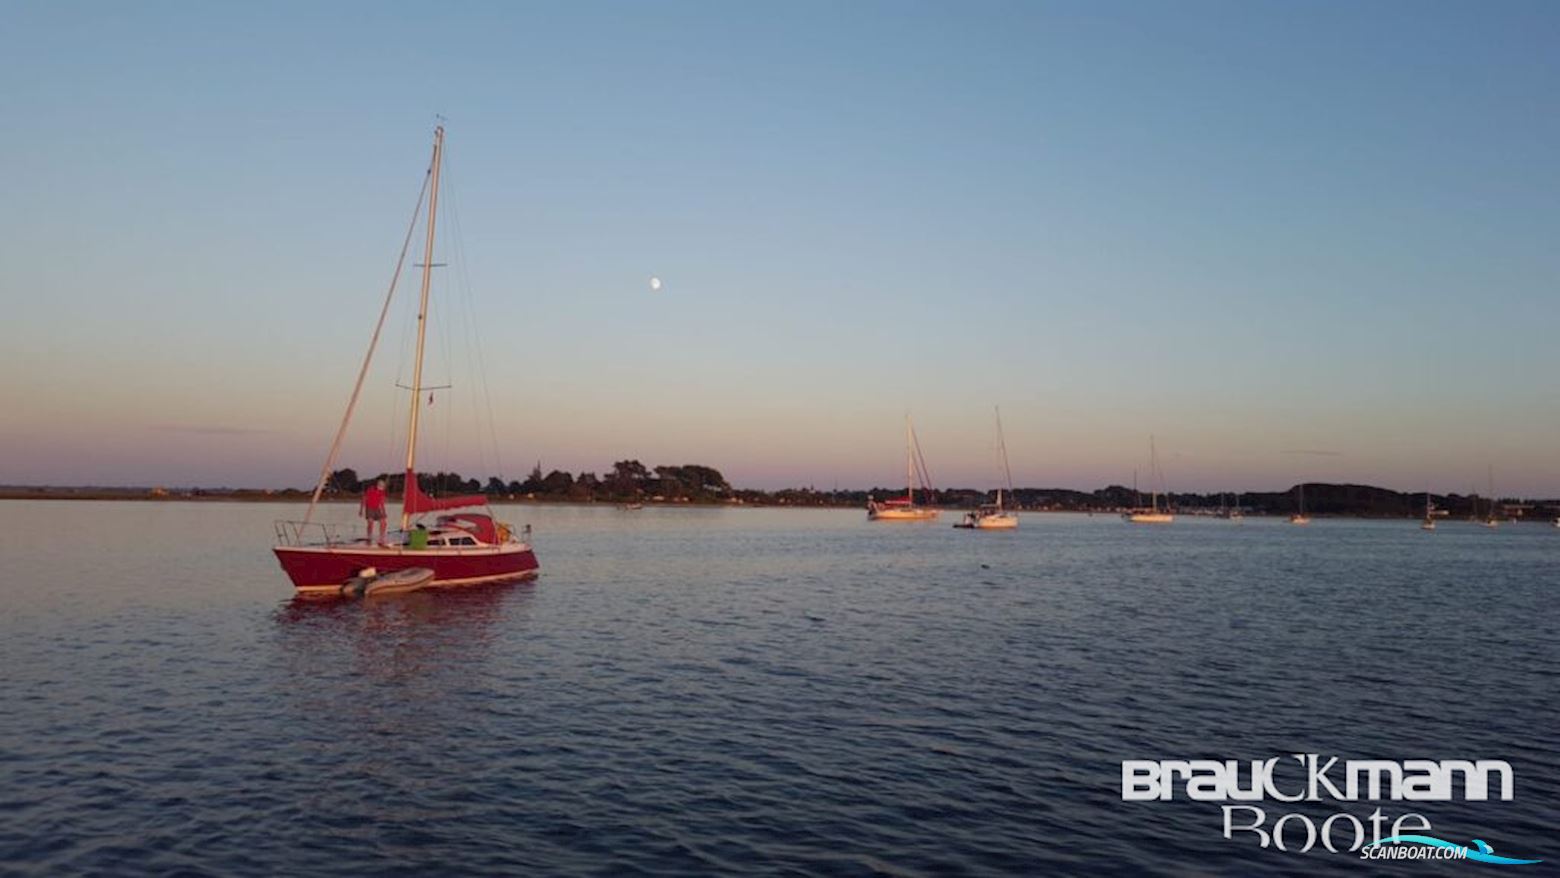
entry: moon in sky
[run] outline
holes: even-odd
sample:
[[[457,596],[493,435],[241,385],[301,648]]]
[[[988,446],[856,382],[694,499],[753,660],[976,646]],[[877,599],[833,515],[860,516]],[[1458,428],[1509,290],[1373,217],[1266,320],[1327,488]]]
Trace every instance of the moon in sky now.
[[[662,283],[659,277],[653,276],[650,279],[649,283],[651,291],[658,291],[661,289]]]

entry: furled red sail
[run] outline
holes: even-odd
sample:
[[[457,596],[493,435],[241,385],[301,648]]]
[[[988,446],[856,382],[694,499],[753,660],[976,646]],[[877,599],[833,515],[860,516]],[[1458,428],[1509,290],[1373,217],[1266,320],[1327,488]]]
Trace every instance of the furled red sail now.
[[[417,483],[415,473],[408,471],[406,475],[406,486],[403,507],[407,515],[415,515],[427,512],[486,505],[487,497],[481,494],[434,498],[423,493]]]

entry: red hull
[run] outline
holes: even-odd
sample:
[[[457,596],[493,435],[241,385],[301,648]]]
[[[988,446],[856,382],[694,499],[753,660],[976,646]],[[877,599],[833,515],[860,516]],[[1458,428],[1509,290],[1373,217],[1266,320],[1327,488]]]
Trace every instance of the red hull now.
[[[362,569],[372,567],[382,573],[413,567],[426,567],[435,571],[434,585],[461,585],[529,578],[537,575],[540,566],[530,546],[512,544],[497,547],[415,550],[392,547],[388,548],[325,546],[300,547],[278,546],[273,549],[282,568],[300,592],[335,593],[342,583],[358,574]]]

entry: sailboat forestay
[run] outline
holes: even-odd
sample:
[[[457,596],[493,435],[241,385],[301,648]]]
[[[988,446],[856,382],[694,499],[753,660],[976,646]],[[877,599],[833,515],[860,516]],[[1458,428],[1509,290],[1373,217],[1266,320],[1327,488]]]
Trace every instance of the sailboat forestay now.
[[[923,521],[936,519],[939,513],[938,509],[915,504],[915,487],[918,481],[925,496],[930,500],[932,492],[924,461],[921,456],[911,420],[907,413],[906,420],[907,488],[905,497],[888,499],[880,502],[869,498],[867,509],[869,521]]]
[[[1018,527],[1018,512],[1007,510],[1004,505],[1003,491],[1000,486],[997,490],[995,504],[984,504],[977,509],[966,513],[961,521],[953,526],[962,529],[980,529],[993,530],[1014,529]],[[996,409],[996,424],[1000,457],[1008,495],[1012,497],[1013,491],[1011,475],[1000,418],[1000,410]]]
[[[410,227],[387,296],[352,394],[303,521],[277,521],[275,555],[299,595],[339,595],[342,584],[361,575],[382,574],[410,568],[427,568],[433,572],[432,586],[452,586],[526,579],[538,575],[539,565],[525,529],[525,540],[508,525],[495,520],[483,494],[435,498],[423,492],[417,483],[416,458],[421,402],[423,365],[431,280],[444,131],[442,125],[435,129],[432,157],[424,184],[428,203],[413,373],[411,386],[401,526],[378,545],[366,539],[342,540],[328,527],[311,520],[348,426],[382,329],[412,235]],[[486,509],[439,515],[429,524],[422,520],[429,514],[477,507]]]

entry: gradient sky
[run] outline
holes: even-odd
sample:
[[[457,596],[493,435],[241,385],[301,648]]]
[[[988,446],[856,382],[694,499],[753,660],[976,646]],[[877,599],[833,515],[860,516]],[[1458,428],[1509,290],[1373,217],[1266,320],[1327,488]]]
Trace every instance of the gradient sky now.
[[[7,3],[0,39],[0,363],[0,483],[310,486],[352,383],[418,189],[436,113],[448,117],[448,194],[461,234],[446,236],[427,384],[455,383],[436,400],[422,468],[522,477],[530,467],[604,470],[616,459],[715,465],[743,486],[863,486],[903,481],[903,413],[910,409],[938,484],[994,485],[992,406],[1001,405],[1016,482],[1085,488],[1130,481],[1155,433],[1169,487],[1178,490],[1275,489],[1305,478],[1457,492],[1484,485],[1489,464],[1503,493],[1560,496],[1560,3],[1255,2],[1171,3],[358,3]],[[397,468],[396,377],[409,371],[404,319],[392,326],[342,463],[364,471]],[[479,334],[495,429],[472,425],[487,401],[454,347]],[[470,293],[478,319],[461,322],[444,303]]]

